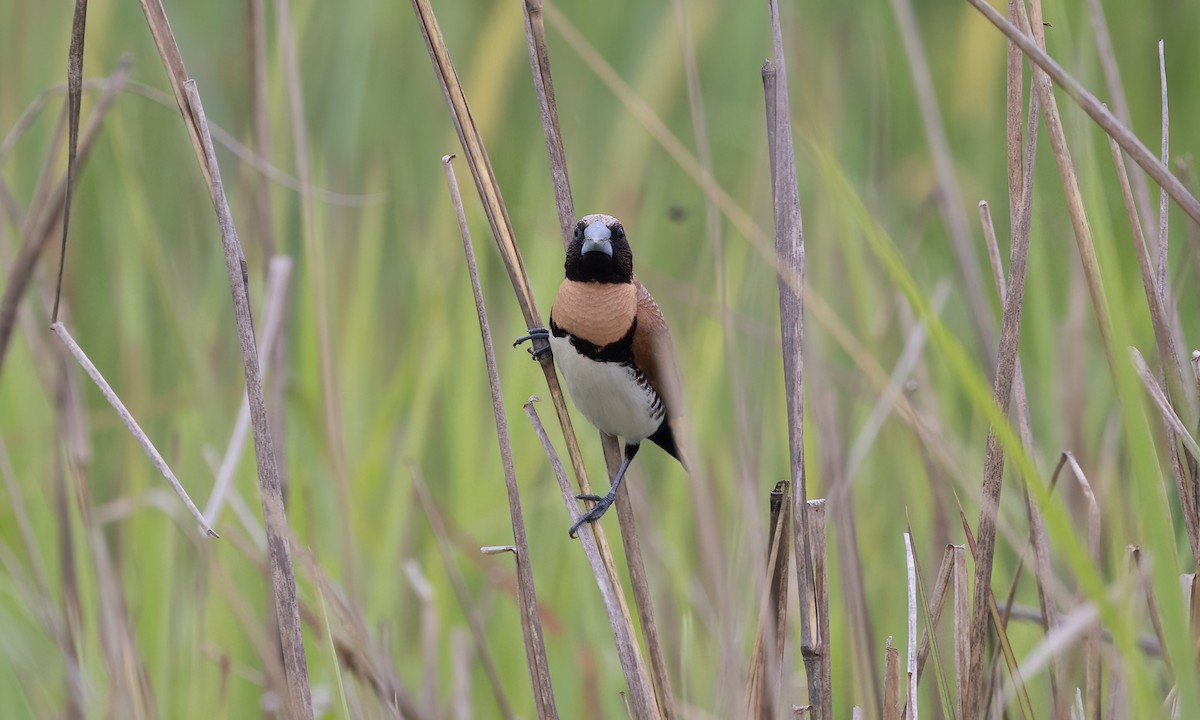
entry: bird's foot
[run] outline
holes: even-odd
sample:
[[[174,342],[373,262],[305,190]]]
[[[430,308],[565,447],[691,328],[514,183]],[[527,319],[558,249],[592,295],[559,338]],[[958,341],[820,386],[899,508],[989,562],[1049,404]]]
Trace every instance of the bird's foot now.
[[[614,502],[615,494],[610,492],[609,494],[602,496],[591,494],[584,494],[576,495],[577,499],[594,501],[596,504],[580,517],[569,529],[569,535],[573,540],[576,536],[577,530],[585,523],[594,523],[602,517]]]
[[[530,328],[527,334],[516,339],[513,344],[513,347],[517,347],[528,341],[532,341],[533,347],[529,351],[532,357],[537,360],[551,352],[551,348],[548,341],[550,336],[549,330],[545,328]]]

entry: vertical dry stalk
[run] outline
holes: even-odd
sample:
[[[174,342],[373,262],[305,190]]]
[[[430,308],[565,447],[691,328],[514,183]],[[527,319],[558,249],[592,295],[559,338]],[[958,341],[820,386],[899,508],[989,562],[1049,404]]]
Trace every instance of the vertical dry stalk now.
[[[1168,260],[1169,256],[1168,223],[1169,198],[1164,188],[1160,188],[1157,260],[1157,278],[1159,290],[1163,297],[1163,303],[1168,304],[1170,296],[1168,289]],[[1165,166],[1169,166],[1169,114],[1168,91],[1165,64],[1164,42],[1160,40],[1158,46],[1161,104],[1161,163]],[[1144,187],[1144,178],[1140,182]],[[1091,1],[1098,4],[1098,0]],[[1143,188],[1138,189],[1144,193]],[[1126,119],[1126,124],[1130,124]]]
[[[1029,698],[1027,689],[1021,676],[1021,671],[1019,667],[994,595],[989,586],[988,591],[989,607],[999,646],[1020,698],[1022,717],[1028,720],[1033,718],[1032,704]],[[976,540],[961,504],[958,508],[961,525],[967,542],[967,546],[978,568],[978,550]],[[969,696],[963,702],[969,706],[971,699],[970,694],[976,690],[969,681],[965,686]],[[999,676],[1000,670],[998,664],[994,673],[989,673],[989,677]],[[972,682],[977,680],[973,668],[969,668]],[[975,696],[981,706],[985,705],[981,697]],[[972,644],[970,651],[974,652],[973,635],[969,638]],[[972,610],[971,623],[975,621],[974,609]],[[988,687],[993,687],[997,684],[992,681]],[[971,633],[975,632],[972,625]],[[969,712],[968,717],[973,717]]]
[[[65,264],[72,196],[74,188],[74,179],[78,141],[85,39],[86,35],[87,0],[76,0],[75,4],[68,58],[67,83],[68,87],[68,157],[66,173],[67,180],[63,205],[63,218],[59,266],[51,318],[52,323],[57,323]]]
[[[982,664],[988,624],[988,604],[991,597],[991,578],[996,536],[996,522],[1003,480],[1004,455],[994,428],[988,434],[982,487],[971,635],[971,659],[968,677],[968,718],[978,716],[977,694],[982,685]],[[1010,283],[1005,297],[993,398],[1004,414],[1008,414],[1015,377],[1020,327],[1023,305],[1030,234],[1017,232],[1013,235],[1010,262]]]
[[[543,129],[563,244],[567,246],[571,241],[575,219],[573,200],[556,104],[544,27],[542,0],[523,0],[523,14],[531,71]]]
[[[182,500],[189,511],[198,522],[202,531],[211,538],[219,537],[205,521],[202,515],[161,455],[108,383],[61,322],[56,322],[51,327],[72,355],[93,381],[111,406],[117,411],[118,415],[155,466],[169,483]]]
[[[231,290],[249,400],[260,488],[270,560],[272,589],[275,601],[289,693],[289,711],[292,717],[311,718],[313,714],[294,575],[288,537],[289,532],[264,396],[249,300],[248,276],[243,253],[221,180],[220,172],[199,93],[194,79],[184,83],[190,114],[200,134],[203,165],[207,167],[212,201],[218,220]]]
[[[1072,453],[1066,452],[1064,457],[1079,485],[1087,510],[1087,546],[1091,560],[1099,568],[1101,560],[1101,515],[1099,506],[1090,484]],[[1088,716],[1096,720],[1101,717],[1101,663],[1100,628],[1098,622],[1087,633],[1085,640],[1085,650],[1086,684]]]
[[[883,713],[883,720],[902,720],[903,715],[902,704],[902,694],[900,678],[901,671],[900,666],[899,649],[892,646],[892,639],[890,635],[886,640],[885,653],[884,682]]]
[[[905,532],[904,536],[907,576],[907,620],[908,624],[907,633],[907,686],[905,704],[905,720],[918,720],[917,697],[917,652],[918,642],[916,634],[917,618],[916,600],[917,592],[916,570],[914,552],[910,533]]]
[[[542,630],[528,545],[506,418],[492,339],[468,226],[450,156],[445,156],[442,161],[447,183],[459,228],[479,322],[508,501],[515,545],[518,582],[518,603],[521,613],[522,627],[529,672],[539,719],[558,718]]]
[[[675,704],[664,654],[653,609],[653,603],[647,574],[645,568],[631,492],[627,490],[619,490],[616,499],[616,507],[635,604],[642,627],[649,664],[650,679],[658,708],[663,720],[673,720],[676,716]],[[600,433],[610,482],[615,478],[621,463],[620,447],[615,437]]]
[[[786,530],[789,523],[787,481],[779,481],[769,495],[769,520],[770,535],[767,539],[767,589],[758,595],[761,599],[749,678],[747,715],[764,718],[776,717],[784,705],[782,696],[784,651],[786,644],[786,630],[789,536]]]
[[[771,110],[767,113],[768,147],[772,157],[773,201],[776,240],[775,245],[786,403],[788,415],[788,440],[793,496],[793,531],[797,568],[797,585],[800,601],[801,642],[809,690],[809,700],[818,720],[830,720],[832,716],[830,688],[824,685],[820,653],[827,638],[821,638],[813,593],[813,558],[811,553],[804,457],[803,428],[804,399],[803,394],[803,298],[797,288],[805,279],[804,243],[796,165],[794,152],[785,55],[777,0],[768,0],[773,48],[774,88],[766,87],[767,73],[764,65],[764,92],[774,89],[766,98]]]
[[[1071,76],[1027,35],[993,9],[985,0],[966,0],[1015,43],[1030,60],[1056,83],[1108,134],[1161,186],[1190,218],[1200,224],[1200,204],[1177,177],[1146,148],[1144,144],[1079,82]],[[1060,154],[1058,148],[1060,144],[1054,126],[1047,114],[1047,121],[1056,156]],[[1044,112],[1051,112],[1057,117],[1057,110],[1052,98],[1048,101],[1043,95]],[[1038,18],[1033,18],[1031,23],[1035,30],[1041,28]],[[1065,148],[1065,140],[1061,144]]]
[[[985,296],[983,279],[970,234],[969,225],[954,167],[953,157],[945,131],[945,125],[939,110],[932,77],[910,0],[891,0],[906,53],[927,140],[934,163],[938,186],[935,194],[965,285],[968,301],[974,320],[974,326],[982,355],[991,362],[988,351],[995,346],[994,327],[990,307]]]
[[[1052,630],[1057,622],[1057,609],[1050,593],[1052,571],[1049,544],[1044,518],[1038,506],[1030,496],[1026,479],[1021,486],[1029,523],[1029,543],[1033,550],[1034,566],[1039,602],[1047,631]],[[1033,170],[1036,147],[1036,135],[1038,104],[1037,97],[1034,93],[1030,99],[1028,131],[1023,173],[1019,173],[1021,193],[1015,224],[1012,229],[1013,238],[1022,234],[1027,244],[1031,228]],[[978,206],[992,268],[996,293],[1003,307],[1007,297],[1007,284],[988,204],[982,200]],[[1035,449],[1033,439],[1028,401],[1019,354],[1016,360],[1013,392],[1020,437],[1026,453],[1032,457]],[[1055,708],[1063,707],[1058,685],[1061,670],[1057,657],[1051,664],[1049,672],[1052,701]],[[1015,591],[1020,571],[1019,566],[1010,586],[1010,598]]]
[[[611,579],[596,541],[597,528],[591,523],[579,527],[578,536],[590,564],[607,611],[619,658],[623,667],[633,667],[626,672],[629,694],[627,698],[632,704],[635,719],[643,720],[661,717],[653,697],[652,689],[636,645],[636,639],[626,623],[627,613],[622,617],[621,597],[617,586]],[[558,455],[550,441],[533,404],[537,398],[532,398],[523,407],[547,455],[572,521],[577,521],[581,513]]]
[[[248,296],[248,276],[231,214],[218,176],[219,170],[195,83],[189,81],[179,50],[160,0],[139,0],[156,44],[216,210],[221,231],[250,403],[256,458],[270,561],[272,594],[275,601],[288,688],[289,710],[294,717],[311,718],[313,714],[293,567],[291,561],[288,525],[256,354],[253,325]]]
[[[564,248],[570,243],[575,223],[575,213],[558,114],[546,40],[541,0],[524,0],[523,14],[531,72],[538,102]],[[665,658],[660,640],[634,512],[629,491],[618,492],[616,507],[636,608],[643,628],[650,671],[656,702],[664,720],[673,720],[676,714]],[[610,481],[615,479],[621,460],[620,446],[616,438],[600,433]]]
[[[808,500],[809,526],[809,539],[813,563],[813,595],[815,607],[817,647],[817,672],[827,696],[825,715],[832,716],[832,695],[831,690],[832,662],[830,642],[830,622],[828,596],[826,509],[824,499]]]
[[[948,593],[952,586],[954,566],[954,546],[950,545],[946,547],[938,570],[935,579],[930,606],[928,627],[923,631],[917,655],[917,674],[918,684],[923,674],[925,664],[931,651]]]
[[[983,684],[983,656],[987,635],[989,602],[994,603],[991,586],[996,536],[996,522],[1003,481],[1004,455],[994,428],[988,434],[977,541],[974,594],[970,638],[970,659],[966,697],[967,718],[978,717]],[[1019,222],[1012,235],[1008,287],[1005,295],[993,399],[1004,415],[1008,415],[1016,373],[1020,325],[1023,308],[1029,241],[1029,230]],[[1059,161],[1065,185],[1068,171],[1073,176],[1073,169],[1063,167],[1062,154],[1067,152],[1058,115],[1053,110],[1053,95],[1043,74],[1034,72],[1034,81],[1050,127],[1056,157]],[[1032,167],[1026,167],[1022,187],[1022,211],[1032,197]],[[1092,250],[1090,241],[1080,243],[1081,255]],[[1078,216],[1086,232],[1086,221],[1079,212]],[[1081,229],[1077,224],[1077,239]],[[1102,333],[1107,324],[1102,322]]]
[[[788,563],[786,533],[788,515],[783,513],[786,496],[786,481],[780,481],[771,493],[769,502],[771,535],[768,541],[769,550],[766,564],[768,575],[768,590],[759,595],[760,601],[746,695],[745,717],[773,718],[777,716],[782,698],[779,693],[781,688],[779,672],[782,666],[781,660],[769,645],[769,638],[775,637],[775,648],[781,647],[785,639],[784,631],[780,632],[780,606],[786,611],[786,568]],[[776,576],[782,570],[783,576]]]
[[[962,720],[968,719],[965,697],[970,658],[970,591],[968,581],[968,567],[966,559],[966,548],[962,545],[955,545],[947,549],[953,552],[952,566],[954,595],[953,610],[953,629],[956,684],[956,717]]]
[[[785,481],[779,481],[770,496],[770,525],[773,537],[778,531],[781,545],[775,556],[775,563],[768,568],[769,580],[770,613],[768,630],[773,632],[775,639],[775,646],[771,655],[772,663],[768,665],[772,672],[770,680],[774,699],[783,686],[783,673],[787,632],[789,546],[789,535],[781,529],[786,525],[789,494],[789,484]],[[824,511],[823,500],[820,510]]]

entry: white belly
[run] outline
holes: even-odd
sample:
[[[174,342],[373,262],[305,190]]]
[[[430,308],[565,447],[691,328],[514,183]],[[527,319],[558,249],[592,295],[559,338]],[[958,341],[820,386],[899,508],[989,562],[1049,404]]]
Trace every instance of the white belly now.
[[[617,363],[598,362],[580,355],[571,344],[569,338],[552,336],[550,340],[552,351],[570,395],[576,407],[592,424],[605,433],[619,437],[627,443],[636,443],[654,433],[659,427],[663,418],[661,403],[656,403],[656,396],[646,385],[638,383],[635,368]]]

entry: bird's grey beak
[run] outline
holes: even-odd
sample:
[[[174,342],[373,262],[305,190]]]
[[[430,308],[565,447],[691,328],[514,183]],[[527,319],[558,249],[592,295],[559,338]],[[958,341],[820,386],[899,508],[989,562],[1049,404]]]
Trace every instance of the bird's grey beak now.
[[[584,240],[581,250],[581,255],[586,255],[591,252],[600,252],[611,258],[613,253],[610,228],[600,222],[593,222],[584,231]]]

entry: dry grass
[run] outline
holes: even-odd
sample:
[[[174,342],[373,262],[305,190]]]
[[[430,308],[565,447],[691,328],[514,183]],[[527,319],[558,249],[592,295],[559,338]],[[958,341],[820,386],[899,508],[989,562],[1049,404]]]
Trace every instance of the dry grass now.
[[[267,273],[261,344],[251,319],[251,280],[201,100],[158,0],[141,1],[217,216],[248,398],[219,468],[209,512],[199,513],[168,466],[181,452],[178,437],[160,454],[66,329],[71,293],[39,276],[38,259],[61,223],[64,259],[74,186],[109,108],[128,85],[125,63],[108,80],[80,134],[85,0],[77,0],[66,88],[68,103],[54,146],[67,136],[66,173],[59,178],[57,148],[48,155],[27,212],[0,178],[0,207],[22,231],[0,306],[0,372],[18,323],[26,335],[57,425],[52,492],[57,553],[43,553],[37,523],[1,442],[0,463],[24,560],[0,541],[0,560],[12,590],[50,637],[63,663],[62,716],[86,717],[97,699],[83,671],[99,655],[111,687],[103,701],[121,718],[161,716],[123,565],[106,528],[145,506],[163,507],[229,609],[261,667],[251,668],[212,647],[203,650],[220,664],[219,707],[232,677],[253,677],[285,717],[316,717],[328,710],[313,689],[332,682],[342,714],[357,717],[469,718],[476,714],[471,668],[482,667],[495,704],[477,712],[515,718],[529,698],[506,680],[513,651],[496,649],[485,619],[496,587],[517,606],[533,708],[540,720],[574,712],[599,718],[609,657],[623,676],[625,710],[631,718],[790,717],[882,716],[1023,717],[1125,717],[1133,710],[1187,708],[1200,694],[1193,679],[1200,596],[1193,572],[1200,539],[1199,354],[1186,363],[1188,317],[1180,312],[1169,269],[1168,200],[1200,224],[1200,204],[1170,168],[1165,48],[1160,43],[1161,153],[1155,157],[1134,135],[1100,2],[1090,3],[1099,59],[1117,112],[1110,112],[1046,52],[1040,3],[1010,0],[1008,21],[981,0],[968,0],[1008,39],[1005,147],[1009,210],[1007,271],[988,202],[978,204],[1001,315],[998,343],[945,125],[915,14],[907,0],[892,2],[929,149],[936,204],[955,252],[955,281],[983,354],[971,360],[941,318],[952,285],[923,289],[883,228],[886,213],[868,212],[807,114],[798,123],[840,218],[817,217],[813,247],[839,255],[849,278],[887,276],[905,296],[876,321],[904,344],[890,374],[864,333],[809,282],[800,209],[802,188],[785,59],[800,57],[772,0],[770,60],[763,67],[766,139],[758,181],[770,181],[771,208],[743,206],[719,180],[701,90],[705,62],[692,48],[693,7],[674,5],[695,148],[692,152],[585,33],[555,6],[524,0],[524,30],[562,238],[568,238],[576,216],[546,37],[547,24],[700,190],[717,297],[713,306],[733,398],[723,437],[743,460],[736,489],[702,462],[689,483],[696,578],[673,576],[677,538],[635,485],[617,496],[622,545],[614,554],[600,525],[583,527],[579,540],[611,633],[612,651],[581,643],[568,663],[547,651],[576,628],[539,602],[533,581],[542,546],[530,550],[497,360],[485,302],[488,273],[478,267],[449,157],[443,160],[481,335],[513,543],[483,548],[483,554],[513,554],[516,568],[481,564],[473,528],[442,511],[412,462],[414,498],[382,563],[363,554],[351,488],[360,460],[348,447],[338,360],[337,264],[322,233],[320,161],[311,156],[298,47],[307,19],[284,0],[274,3],[282,96],[288,105],[295,179],[271,165],[268,8],[263,0],[247,2],[252,106],[253,164],[294,186],[311,309],[317,394],[305,398],[328,465],[336,542],[310,528],[313,498],[287,508],[283,443],[288,305],[286,271]],[[1098,459],[1063,450],[1047,483],[1040,461],[1056,432],[1085,433],[1079,391],[1066,388],[1065,429],[1034,426],[1042,368],[1021,361],[1027,278],[1041,257],[1032,206],[1039,117],[1045,121],[1082,272],[1032,271],[1031,287],[1052,277],[1081,302],[1060,343],[1083,345],[1090,306],[1119,407],[1100,422]],[[201,543],[171,497],[129,495],[99,506],[90,497],[91,418],[71,364],[38,326],[45,315],[209,535],[222,501],[231,503],[241,525],[221,526],[231,551]],[[429,0],[412,3],[522,318],[530,328],[542,323],[501,188]],[[1143,357],[1117,304],[1129,301],[1111,277],[1108,221],[1097,213],[1087,186],[1095,176],[1055,102],[1053,81],[1107,134],[1148,311],[1153,358]],[[780,416],[755,427],[756,404],[742,396],[737,343],[744,334],[728,297],[736,281],[758,284],[774,275],[780,322]],[[873,448],[905,471],[925,469],[929,525],[864,549],[861,537],[901,515],[855,509],[855,481]],[[540,363],[562,433],[575,488],[531,400],[524,407],[572,521],[581,513],[574,493],[592,490],[552,360]],[[395,627],[375,624],[381,578],[403,567],[419,612],[404,634],[420,664],[416,693],[400,679]],[[244,438],[252,427],[263,512],[261,527],[233,483]],[[763,506],[755,444],[766,433],[787,450],[787,476]],[[250,207],[264,259],[280,244],[266,172],[259,173]],[[264,624],[229,566],[240,560],[270,578],[271,612]],[[713,709],[697,707],[694,666],[704,665],[693,624],[700,624],[719,673]],[[943,387],[959,388],[988,427],[981,483],[968,470],[983,430],[962,420]],[[762,265],[727,268],[725,223],[742,235]],[[1157,233],[1150,232],[1149,186],[1125,167],[1126,153],[1161,187]],[[468,628],[449,628],[437,586],[445,574]],[[1120,508],[1122,483],[1133,483],[1161,517]],[[413,558],[423,511],[441,562]],[[1005,470],[1022,491],[1026,529],[1002,498]],[[907,466],[883,427],[892,417],[919,459]],[[838,406],[848,374],[867,404],[861,416]],[[905,625],[905,660],[889,638],[880,663],[875,625],[891,631]],[[978,525],[951,522],[950,497],[980,511]],[[929,542],[942,556],[930,590],[919,560]],[[730,496],[745,503],[737,535],[721,527]],[[1174,556],[1176,496],[1191,557]],[[1128,537],[1155,548],[1152,558],[1135,546],[1115,564],[1112,547]],[[811,446],[819,447],[819,470],[804,456],[806,384]],[[855,270],[858,233],[879,269]],[[879,556],[900,569],[885,587],[874,574]],[[477,588],[458,562],[464,553],[484,569]],[[804,337],[808,318],[842,359]],[[836,551],[826,552],[826,502],[807,495],[826,492]],[[23,117],[0,148],[3,160],[30,122]],[[305,650],[302,623],[324,641]],[[612,473],[616,439],[601,438]],[[774,218],[774,246],[756,218]],[[1023,57],[1033,72],[1025,105]],[[578,687],[579,702],[568,707],[563,689]],[[930,655],[937,675],[920,686]],[[322,673],[310,679],[308,661],[318,658]],[[40,303],[20,303],[32,286]]]

